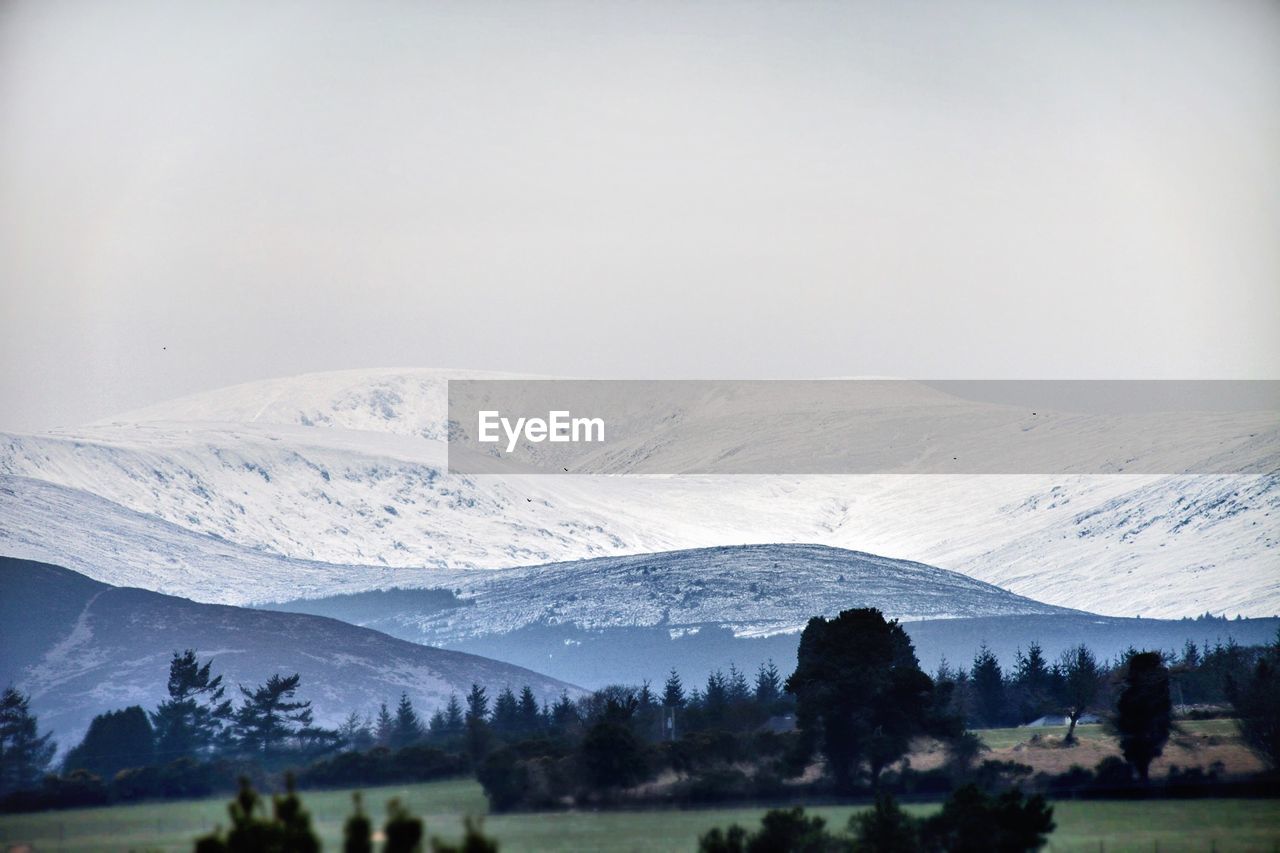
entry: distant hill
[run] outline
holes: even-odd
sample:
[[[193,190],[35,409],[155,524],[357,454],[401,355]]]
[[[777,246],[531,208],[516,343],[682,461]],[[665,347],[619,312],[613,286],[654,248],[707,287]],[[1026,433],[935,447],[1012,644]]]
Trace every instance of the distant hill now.
[[[1037,640],[1051,657],[1083,641],[1102,657],[1114,657],[1130,647],[1180,650],[1185,641],[1259,643],[1273,639],[1280,619],[1226,620],[1163,620],[1108,617],[1047,605],[936,567],[821,546],[770,545],[701,549],[452,575],[449,588],[381,590],[264,605],[272,609],[320,614],[364,625],[404,639],[471,652],[533,668],[587,687],[619,682],[661,681],[673,666],[687,679],[699,680],[730,662],[751,671],[770,658],[785,670],[793,664],[800,631],[812,615],[833,615],[849,607],[873,606],[904,622],[923,665],[932,671],[944,656],[953,664],[966,665],[983,642],[1010,665],[1017,649]]]
[[[567,690],[576,696],[578,688],[530,670],[467,653],[432,648],[324,617],[205,604],[138,589],[114,587],[54,565],[0,557],[0,684],[14,684],[29,693],[42,725],[53,729],[64,747],[73,744],[95,714],[132,704],[152,706],[163,697],[171,652],[194,647],[202,658],[210,657],[236,697],[235,684],[255,685],[275,673],[301,673],[301,698],[313,700],[318,722],[333,725],[350,711],[375,712],[379,702],[394,703],[404,691],[423,712],[445,703],[451,693],[464,694],[474,681],[494,690],[528,684],[544,701]]]

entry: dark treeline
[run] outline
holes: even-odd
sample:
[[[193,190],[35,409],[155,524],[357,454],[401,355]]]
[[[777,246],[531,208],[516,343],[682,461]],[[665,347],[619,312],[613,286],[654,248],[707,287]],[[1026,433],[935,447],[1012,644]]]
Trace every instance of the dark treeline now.
[[[978,650],[969,668],[957,668],[943,661],[934,678],[953,684],[953,706],[971,727],[996,727],[1024,725],[1048,715],[1062,716],[1072,726],[1080,716],[1108,706],[1114,701],[1114,684],[1136,649],[1131,649],[1115,661],[1099,661],[1088,647],[1083,644],[1063,652],[1057,660],[1047,661],[1038,643],[1031,643],[1025,651],[1019,650],[1007,669],[985,645]],[[1242,647],[1231,640],[1213,645],[1188,642],[1180,652],[1160,652],[1160,657],[1169,671],[1171,699],[1189,715],[1211,715],[1230,704],[1229,688],[1246,680],[1266,653],[1266,647]]]
[[[835,619],[812,619],[802,635],[795,668],[787,677],[771,662],[748,674],[731,664],[696,685],[686,685],[674,669],[662,685],[610,686],[584,696],[540,703],[530,688],[475,686],[423,717],[407,695],[369,715],[354,711],[334,730],[316,726],[299,675],[274,675],[261,685],[229,691],[211,665],[189,650],[172,656],[165,700],[152,710],[134,706],[96,716],[81,743],[67,751],[59,773],[49,773],[55,745],[39,731],[24,696],[10,687],[0,702],[0,809],[21,810],[207,794],[235,789],[241,776],[261,787],[278,787],[287,772],[304,788],[408,783],[474,773],[495,810],[634,802],[683,803],[872,795],[877,790],[937,797],[971,783],[989,791],[1027,783],[1056,796],[1088,796],[1148,782],[1148,769],[1168,738],[1176,704],[1209,713],[1214,705],[1240,720],[1244,741],[1275,769],[1280,647],[1188,646],[1178,655],[1132,651],[1116,661],[1100,663],[1084,645],[1049,663],[1034,643],[1006,669],[984,646],[965,670],[944,664],[933,677],[921,671],[906,631],[874,610],[850,610]],[[1125,758],[1111,757],[1093,770],[1076,768],[1058,777],[1032,776],[1030,766],[982,759],[984,748],[972,728],[1026,723],[1045,715],[1062,715],[1070,726],[1092,714],[1105,718],[1118,734]],[[916,772],[904,758],[920,738],[933,738],[945,747],[945,765]],[[1162,783],[1186,791],[1217,783],[1210,775],[1194,769]]]

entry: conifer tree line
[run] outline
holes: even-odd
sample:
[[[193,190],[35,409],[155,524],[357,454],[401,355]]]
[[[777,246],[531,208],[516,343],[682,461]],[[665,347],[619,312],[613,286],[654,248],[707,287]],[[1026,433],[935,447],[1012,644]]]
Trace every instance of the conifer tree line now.
[[[1280,646],[1188,645],[1178,654],[1130,651],[1114,662],[1101,662],[1082,644],[1050,663],[1037,643],[1018,653],[1008,671],[984,645],[963,671],[944,662],[931,677],[920,669],[909,638],[898,623],[869,608],[811,621],[801,637],[795,669],[787,677],[771,660],[749,674],[732,663],[690,686],[674,668],[661,685],[613,685],[585,695],[540,702],[530,687],[473,685],[424,716],[406,693],[370,712],[352,711],[336,729],[317,726],[299,674],[275,674],[259,685],[227,687],[213,665],[190,650],[173,653],[164,700],[149,710],[136,706],[101,713],[61,762],[61,775],[48,773],[56,745],[40,731],[27,697],[10,686],[0,699],[0,807],[9,809],[172,796],[196,796],[230,788],[245,773],[269,784],[271,776],[292,768],[303,787],[390,784],[474,773],[497,809],[607,800],[668,770],[682,781],[678,800],[766,797],[818,759],[834,791],[877,785],[917,737],[933,737],[947,744],[953,766],[974,765],[979,749],[968,728],[1022,724],[1047,713],[1069,719],[1067,742],[1086,713],[1105,716],[1117,735],[1132,777],[1144,781],[1168,738],[1175,705],[1230,705],[1245,741],[1272,769],[1277,766]],[[756,766],[746,777],[736,768]]]

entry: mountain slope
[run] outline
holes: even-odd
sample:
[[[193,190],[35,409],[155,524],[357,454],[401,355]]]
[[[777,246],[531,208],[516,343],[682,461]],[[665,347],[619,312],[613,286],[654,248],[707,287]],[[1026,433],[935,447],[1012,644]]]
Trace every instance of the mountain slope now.
[[[674,636],[709,627],[729,628],[737,637],[799,632],[812,616],[833,616],[850,607],[877,607],[891,617],[907,620],[1074,612],[1027,599],[956,573],[926,565],[817,545],[754,545],[689,550],[452,575],[443,589],[386,591],[269,606],[300,612],[320,612],[427,644],[440,645],[537,626],[567,626],[590,631],[608,628],[662,628]]]
[[[674,667],[690,686],[732,662],[749,673],[769,659],[785,670],[794,661],[800,630],[812,615],[833,615],[850,607],[873,606],[903,621],[923,664],[931,670],[944,658],[963,664],[985,643],[1011,667],[1016,650],[1038,641],[1051,658],[1084,641],[1102,657],[1115,657],[1129,647],[1180,650],[1185,642],[1236,640],[1243,644],[1270,642],[1280,620],[1170,620],[1110,618],[1042,604],[954,573],[928,566],[821,546],[774,545],[704,549],[454,575],[440,588],[382,590],[265,605],[270,608],[332,616],[410,640],[472,652],[524,665],[591,688],[621,681],[660,683]]]
[[[66,746],[78,738],[94,714],[136,703],[149,708],[163,698],[171,652],[189,647],[214,660],[214,668],[232,686],[258,684],[275,672],[302,674],[301,697],[313,700],[318,723],[334,725],[351,710],[371,713],[382,700],[393,704],[404,691],[422,711],[444,704],[451,693],[464,694],[473,682],[493,687],[529,685],[541,699],[550,699],[575,687],[532,671],[474,655],[427,647],[323,617],[203,604],[143,590],[108,586],[58,566],[0,557],[0,683],[13,683],[32,695],[33,708]]]
[[[1280,551],[1280,476],[894,476],[466,477],[445,472],[445,379],[456,372],[416,370],[322,374],[241,386],[168,403],[95,425],[37,436],[0,436],[0,470],[11,510],[0,515],[0,541],[9,553],[112,572],[112,578],[226,603],[279,599],[291,580],[261,572],[226,583],[219,574],[227,560],[216,557],[232,544],[267,558],[287,557],[312,564],[306,595],[352,590],[347,570],[326,573],[321,564],[419,569],[486,569],[741,543],[814,542],[927,562],[1048,602],[1117,615],[1182,616],[1206,611],[1263,615],[1280,612],[1280,577],[1274,570]],[[69,532],[74,548],[47,533],[67,528],[70,520],[132,528],[147,545]],[[154,555],[173,551],[183,565],[161,579]],[[1269,432],[1241,452],[1267,455],[1275,439]],[[367,571],[368,588],[395,584],[381,568]],[[947,395],[925,391],[919,406],[953,406]]]

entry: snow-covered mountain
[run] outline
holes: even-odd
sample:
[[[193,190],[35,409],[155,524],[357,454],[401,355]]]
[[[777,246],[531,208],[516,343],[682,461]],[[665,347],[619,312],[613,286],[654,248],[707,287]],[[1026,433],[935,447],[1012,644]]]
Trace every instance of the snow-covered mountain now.
[[[613,683],[661,683],[673,667],[692,685],[732,663],[750,673],[769,660],[786,669],[794,661],[801,631],[812,615],[833,616],[848,608],[873,606],[904,623],[922,663],[932,670],[944,659],[966,663],[984,644],[1012,667],[1018,650],[1037,642],[1052,659],[1083,641],[1104,659],[1119,656],[1127,647],[1181,650],[1187,641],[1256,644],[1272,640],[1280,619],[1218,620],[1168,620],[1107,617],[1045,605],[958,574],[929,566],[817,545],[759,545],[702,549],[582,561],[525,568],[447,574],[436,588],[390,589],[269,604],[267,608],[328,616],[416,642],[475,653],[524,666],[591,689]]]
[[[873,476],[472,477],[445,471],[446,378],[491,376],[457,371],[397,370],[322,374],[238,386],[156,406],[96,424],[36,436],[0,436],[0,545],[7,554],[57,562],[113,579],[210,601],[251,602],[392,586],[421,586],[422,571],[499,568],[711,546],[787,542],[819,543],[937,565],[1051,604],[1116,615],[1179,616],[1207,611],[1264,615],[1280,612],[1280,474],[1266,466],[1274,456],[1277,435],[1264,429],[1239,448],[1243,468],[1266,473],[1235,476],[1078,475],[1052,476],[877,475]],[[922,387],[918,406],[953,406],[954,398]]]
[[[620,557],[610,557],[533,567],[451,574],[441,588],[452,594],[454,606],[395,606],[393,600],[413,596],[404,590],[348,596],[348,607],[366,605],[373,617],[359,620],[346,611],[338,617],[431,645],[445,645],[488,634],[511,632],[532,625],[570,625],[587,631],[623,627],[661,627],[674,636],[711,625],[728,628],[738,637],[800,632],[812,616],[833,616],[850,607],[876,607],[889,616],[906,621],[1076,612],[1030,600],[974,579],[927,565],[823,546],[794,544],[720,547]]]
[[[108,586],[61,567],[0,557],[0,683],[15,684],[28,693],[43,725],[54,729],[64,746],[74,743],[96,713],[137,703],[150,708],[165,697],[169,657],[174,649],[194,648],[203,658],[213,657],[215,671],[223,675],[231,696],[238,696],[237,684],[255,685],[278,673],[302,675],[300,697],[312,700],[318,723],[335,726],[351,709],[372,714],[381,700],[393,705],[403,691],[424,711],[445,705],[450,694],[464,695],[473,682],[494,688],[530,686],[540,698],[550,701],[565,691],[577,696],[578,688],[532,671],[471,654],[431,648],[323,617],[197,603],[144,590]]]

